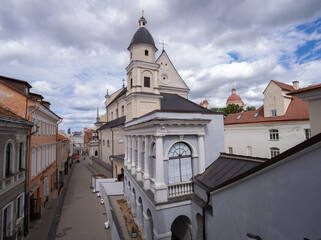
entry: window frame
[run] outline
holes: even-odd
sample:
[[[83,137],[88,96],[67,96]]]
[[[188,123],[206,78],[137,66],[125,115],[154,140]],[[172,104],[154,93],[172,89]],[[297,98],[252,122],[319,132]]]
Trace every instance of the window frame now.
[[[276,117],[277,115],[277,111],[278,110],[274,109],[272,110],[271,111],[271,117]]]
[[[13,140],[11,139],[10,139],[6,142],[4,150],[4,160],[3,171],[3,175],[4,179],[9,178],[14,175],[15,171],[14,172],[15,164],[15,145]],[[11,146],[11,148],[9,154],[9,158],[8,160],[7,151],[8,151],[7,149],[10,144]]]
[[[5,206],[2,210],[2,230],[2,239],[4,239],[6,237],[11,237],[13,234],[13,200],[6,205]],[[6,217],[6,221],[4,221],[5,214],[4,213],[6,210],[7,208]],[[6,223],[6,226],[4,226],[4,223]],[[8,225],[10,226],[8,231]],[[10,208],[8,212],[8,210],[9,206]],[[8,232],[9,230],[9,234]]]
[[[146,50],[145,48],[145,56],[149,56],[149,50]]]
[[[144,87],[149,88],[150,88],[151,84],[150,83],[150,77],[144,76]]]
[[[168,169],[170,165],[170,161],[177,161],[178,159],[179,175],[179,181],[171,181],[170,178],[171,178],[169,168],[168,171],[168,184],[174,184],[187,181],[191,181],[189,180],[183,180],[184,175],[182,171],[182,166],[186,165],[186,166],[190,168],[188,171],[190,170],[191,175],[190,178],[194,177],[193,176],[193,168],[192,149],[189,145],[184,142],[175,142],[170,148],[168,152]],[[182,151],[179,149],[182,149],[184,153],[185,152],[187,151],[180,145],[186,146],[188,150],[189,154],[183,155],[182,154],[177,154],[177,150],[179,153]],[[181,161],[188,159],[189,162],[186,164]],[[174,156],[170,156],[170,152],[172,151]],[[173,150],[172,149],[176,147],[177,148]],[[174,155],[175,153],[176,155],[175,157]],[[174,176],[173,176],[174,178],[176,177]]]
[[[271,147],[270,150],[270,154],[271,158],[275,157],[280,154],[280,149],[276,147]]]
[[[305,136],[306,141],[307,140],[311,138],[311,129],[309,128],[305,129],[304,128]]]
[[[269,136],[270,136],[269,140],[272,141],[279,141],[279,130],[277,129],[269,129]]]

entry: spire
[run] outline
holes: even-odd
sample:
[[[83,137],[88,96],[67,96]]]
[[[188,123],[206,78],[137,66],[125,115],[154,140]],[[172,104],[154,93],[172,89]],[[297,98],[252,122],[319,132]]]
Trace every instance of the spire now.
[[[96,122],[99,122],[100,118],[99,117],[99,108],[97,106],[97,113]]]
[[[107,89],[105,97],[106,99],[110,97],[109,96],[108,89]]]
[[[138,22],[139,22],[139,27],[144,27],[145,28],[147,23],[146,19],[144,17],[144,10],[142,10],[142,15]]]
[[[123,82],[122,87],[125,88],[125,83],[124,85],[125,80],[123,78],[122,80]]]

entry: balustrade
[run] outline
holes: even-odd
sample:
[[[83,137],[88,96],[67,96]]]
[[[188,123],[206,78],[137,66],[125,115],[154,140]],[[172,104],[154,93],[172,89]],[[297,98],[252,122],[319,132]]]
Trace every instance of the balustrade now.
[[[169,197],[175,197],[190,194],[194,193],[193,192],[192,182],[190,181],[186,181],[188,182],[183,182],[171,184],[168,185],[168,191]]]

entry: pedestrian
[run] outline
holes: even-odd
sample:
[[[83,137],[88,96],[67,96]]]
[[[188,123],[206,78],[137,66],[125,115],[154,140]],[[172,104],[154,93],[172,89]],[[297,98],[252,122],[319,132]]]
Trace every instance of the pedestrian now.
[[[85,157],[82,159],[85,160]]]

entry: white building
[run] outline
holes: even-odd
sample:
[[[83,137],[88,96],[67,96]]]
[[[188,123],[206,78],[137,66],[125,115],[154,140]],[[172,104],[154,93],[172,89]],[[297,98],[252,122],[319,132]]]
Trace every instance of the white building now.
[[[310,128],[308,103],[300,99],[286,94],[298,88],[298,82],[294,82],[293,86],[272,80],[264,91],[264,105],[254,111],[244,112],[227,115],[224,121],[225,131],[225,151],[228,153],[258,157],[271,158],[305,140],[310,138]]]
[[[130,62],[126,69],[127,73],[127,85],[115,93],[106,97],[107,115],[107,123],[98,129],[100,138],[100,148],[103,155],[112,153],[112,142],[118,139],[125,141],[116,143],[123,148],[124,160],[124,192],[136,223],[146,239],[170,239],[182,236],[189,237],[193,234],[190,224],[196,221],[192,208],[193,187],[192,182],[193,176],[203,172],[224,148],[223,115],[219,113],[215,113],[192,102],[187,99],[189,89],[178,73],[164,49],[156,61],[155,57],[157,49],[152,36],[146,28],[147,20],[142,16],[139,20],[139,28],[134,35],[128,48],[130,55]],[[109,145],[110,151],[105,152]],[[112,158],[117,156],[107,155]],[[114,135],[118,132],[118,137]]]

